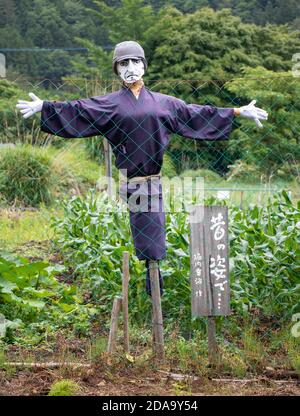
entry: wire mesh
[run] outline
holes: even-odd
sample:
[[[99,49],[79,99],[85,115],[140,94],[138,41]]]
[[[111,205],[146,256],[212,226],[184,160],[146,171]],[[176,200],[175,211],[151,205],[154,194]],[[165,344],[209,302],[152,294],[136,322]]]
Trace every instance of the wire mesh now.
[[[203,178],[202,197],[212,196],[237,202],[241,208],[251,202],[264,202],[268,196],[282,187],[292,187],[292,192],[297,198],[300,161],[299,140],[298,136],[300,117],[298,100],[300,85],[298,77],[280,77],[275,78],[212,80],[147,80],[138,97],[115,80],[88,80],[72,78],[61,81],[50,79],[30,80],[16,79],[14,84],[16,89],[9,99],[1,117],[2,144],[30,141],[34,145],[45,145],[58,136],[63,139],[83,138],[88,146],[92,147],[94,156],[103,154],[103,146],[101,138],[106,137],[111,147],[117,168],[127,171],[127,178],[122,180],[125,200],[133,196],[136,211],[130,211],[130,224],[137,257],[142,260],[154,259],[160,261],[166,257],[166,236],[175,225],[168,220],[166,225],[166,214],[162,203],[164,195],[160,180],[140,179],[153,175],[160,175],[164,178]],[[14,108],[17,94],[21,94],[18,98],[25,99],[26,93],[31,91],[45,101],[40,122],[37,116],[24,121]],[[261,130],[252,121],[233,116],[233,108],[247,104],[250,99],[257,99],[257,106],[269,111],[269,119]],[[131,180],[138,177],[140,181],[134,185]],[[254,96],[249,96],[248,89],[253,89]],[[236,85],[240,86],[240,95],[236,91]],[[99,157],[99,162],[103,163],[103,158]]]

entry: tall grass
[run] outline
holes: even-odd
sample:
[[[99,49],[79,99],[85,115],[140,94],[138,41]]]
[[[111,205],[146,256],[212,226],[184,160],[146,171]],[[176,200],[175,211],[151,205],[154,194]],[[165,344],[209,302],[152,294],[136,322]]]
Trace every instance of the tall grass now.
[[[0,194],[5,201],[10,204],[19,204],[36,207],[42,203],[49,204],[52,202],[52,192],[55,182],[55,175],[53,174],[51,160],[42,150],[26,145],[19,145],[14,147],[10,147],[3,150],[0,156]]]
[[[28,207],[38,207],[42,204],[48,206],[52,204],[63,195],[81,194],[86,192],[89,188],[95,186],[104,169],[95,162],[88,159],[84,144],[73,141],[59,149],[52,146],[39,147],[21,144],[3,149],[0,155],[0,199],[3,205],[8,205]]]

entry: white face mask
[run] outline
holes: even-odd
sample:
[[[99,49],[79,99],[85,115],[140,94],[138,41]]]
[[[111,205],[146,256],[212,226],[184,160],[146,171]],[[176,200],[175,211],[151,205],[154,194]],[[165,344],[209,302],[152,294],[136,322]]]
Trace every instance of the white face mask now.
[[[144,74],[144,64],[142,59],[136,58],[130,58],[124,60],[117,63],[117,69],[118,73],[122,80],[126,82],[127,83],[133,83],[141,79]]]

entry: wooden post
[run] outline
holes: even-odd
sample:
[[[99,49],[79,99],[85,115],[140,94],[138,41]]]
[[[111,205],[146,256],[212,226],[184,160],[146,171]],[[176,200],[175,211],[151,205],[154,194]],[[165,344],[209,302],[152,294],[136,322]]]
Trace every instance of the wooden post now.
[[[156,343],[155,332],[154,319],[153,312],[153,308],[152,311],[151,315],[152,319],[152,340],[153,350],[155,347]]]
[[[241,191],[240,207],[241,210],[243,207],[243,199],[244,191]]]
[[[112,158],[111,147],[108,142],[106,138],[103,138],[104,151],[105,159],[105,172],[108,182],[108,187],[107,191],[109,196],[112,196]]]
[[[208,316],[207,326],[208,338],[208,350],[209,364],[213,366],[216,362],[217,347],[216,338],[216,329],[214,311],[214,298],[213,281],[210,268],[208,268],[208,292],[207,290],[210,314],[212,314]],[[208,255],[209,261],[209,266],[211,263],[211,255]]]
[[[111,317],[111,321],[110,332],[109,336],[107,352],[110,354],[114,353],[116,348],[117,327],[118,325],[118,318],[120,311],[122,302],[122,298],[118,296],[114,298],[114,299]]]
[[[164,343],[163,326],[163,322],[161,304],[160,287],[159,280],[158,265],[157,261],[151,260],[149,261],[150,277],[151,292],[152,302],[153,332],[154,338],[154,352],[157,358],[163,360],[164,358]]]
[[[125,352],[129,352],[129,329],[128,308],[128,294],[129,272],[129,252],[125,251],[124,253],[123,251],[123,270],[122,291],[122,295],[123,319],[124,341],[124,348]]]
[[[209,361],[210,365],[212,365],[216,364],[217,352],[216,334],[215,317],[213,316],[209,316],[208,319],[208,347]]]

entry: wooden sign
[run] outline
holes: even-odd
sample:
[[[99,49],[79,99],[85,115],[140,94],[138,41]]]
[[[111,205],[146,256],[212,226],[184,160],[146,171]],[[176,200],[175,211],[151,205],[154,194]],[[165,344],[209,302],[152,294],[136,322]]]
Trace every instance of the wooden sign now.
[[[190,246],[191,264],[192,309],[192,317],[205,316],[221,316],[230,314],[229,260],[228,237],[228,206],[196,206],[203,210],[203,214],[197,222],[190,220],[191,232],[191,242]],[[193,214],[191,212],[190,219]]]

